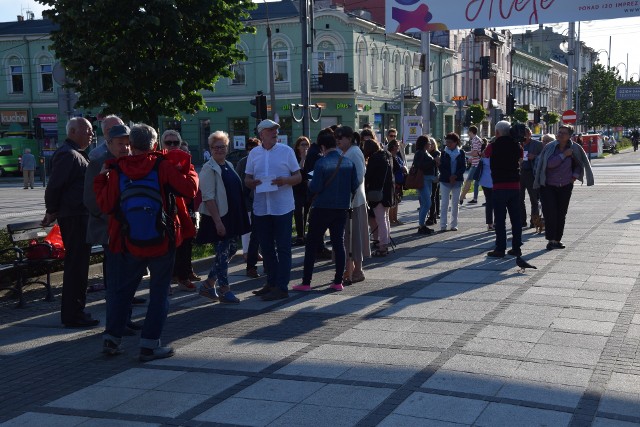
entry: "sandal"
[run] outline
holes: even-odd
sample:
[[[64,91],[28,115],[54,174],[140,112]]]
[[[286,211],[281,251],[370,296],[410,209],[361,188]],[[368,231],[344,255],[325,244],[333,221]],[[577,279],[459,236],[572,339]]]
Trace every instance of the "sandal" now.
[[[372,257],[386,257],[388,254],[388,249],[376,249],[376,250],[372,252]]]

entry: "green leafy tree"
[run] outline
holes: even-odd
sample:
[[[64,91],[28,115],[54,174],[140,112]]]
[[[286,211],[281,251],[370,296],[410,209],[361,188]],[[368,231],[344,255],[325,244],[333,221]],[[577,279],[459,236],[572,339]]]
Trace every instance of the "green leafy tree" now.
[[[528,111],[522,108],[516,108],[512,117],[514,121],[522,123],[527,123],[528,121]]]
[[[557,113],[553,112],[549,112],[548,115],[548,120],[545,122],[549,125],[552,125],[558,123],[560,119],[560,115]]]
[[[595,64],[591,70],[582,78],[579,85],[580,99],[580,108],[583,113],[586,113],[586,124],[588,128],[594,128],[608,126],[621,125],[624,120],[622,113],[622,106],[621,102],[615,99],[616,87],[622,85],[623,82],[618,73],[617,69],[612,67],[608,69],[600,64]],[[589,102],[593,102],[593,106],[589,106]]]
[[[60,27],[52,33],[52,48],[66,69],[71,88],[79,93],[78,107],[93,108],[100,107],[103,113],[115,113],[134,121],[143,121],[157,127],[158,116],[180,117],[181,112],[192,113],[206,106],[200,90],[213,90],[218,77],[232,77],[231,65],[246,58],[244,53],[236,47],[241,34],[254,31],[241,21],[254,6],[250,0],[107,0],[96,1],[76,0],[37,0],[51,9],[42,14]]]
[[[473,104],[468,107],[472,125],[473,124],[476,125],[480,123],[484,120],[487,115],[487,112],[482,105],[478,104]]]

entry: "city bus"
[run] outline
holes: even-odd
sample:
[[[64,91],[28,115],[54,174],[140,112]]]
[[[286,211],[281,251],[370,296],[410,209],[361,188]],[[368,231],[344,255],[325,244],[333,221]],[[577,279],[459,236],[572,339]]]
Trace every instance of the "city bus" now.
[[[20,159],[26,148],[31,149],[31,153],[37,158],[39,155],[39,148],[38,143],[33,137],[33,132],[17,131],[8,131],[0,134],[0,176],[5,176],[11,174],[20,174]]]

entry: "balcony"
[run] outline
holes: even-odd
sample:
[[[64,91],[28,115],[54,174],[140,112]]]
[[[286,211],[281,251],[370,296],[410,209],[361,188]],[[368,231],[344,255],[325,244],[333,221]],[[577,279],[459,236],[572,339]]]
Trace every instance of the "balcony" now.
[[[321,75],[315,74],[311,74],[310,87],[311,92],[355,92],[353,78],[346,73],[325,73]]]

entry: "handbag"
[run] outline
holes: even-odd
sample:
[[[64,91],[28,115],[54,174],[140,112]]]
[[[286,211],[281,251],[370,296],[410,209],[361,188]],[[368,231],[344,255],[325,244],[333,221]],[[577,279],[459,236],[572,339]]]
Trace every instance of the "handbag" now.
[[[25,256],[30,260],[55,259],[64,259],[65,255],[65,250],[61,235],[59,224],[55,224],[43,240],[43,242],[39,242],[35,240],[30,241],[28,246],[25,250]]]
[[[386,177],[389,166],[387,162],[387,166],[385,169],[384,180],[383,178],[382,188],[378,190],[370,190],[366,192],[366,200],[369,202],[373,203],[377,203],[382,201],[384,196],[383,192],[386,181]]]
[[[412,165],[407,176],[406,175],[404,186],[405,189],[422,189],[424,186],[424,174],[422,170],[414,165]]]

